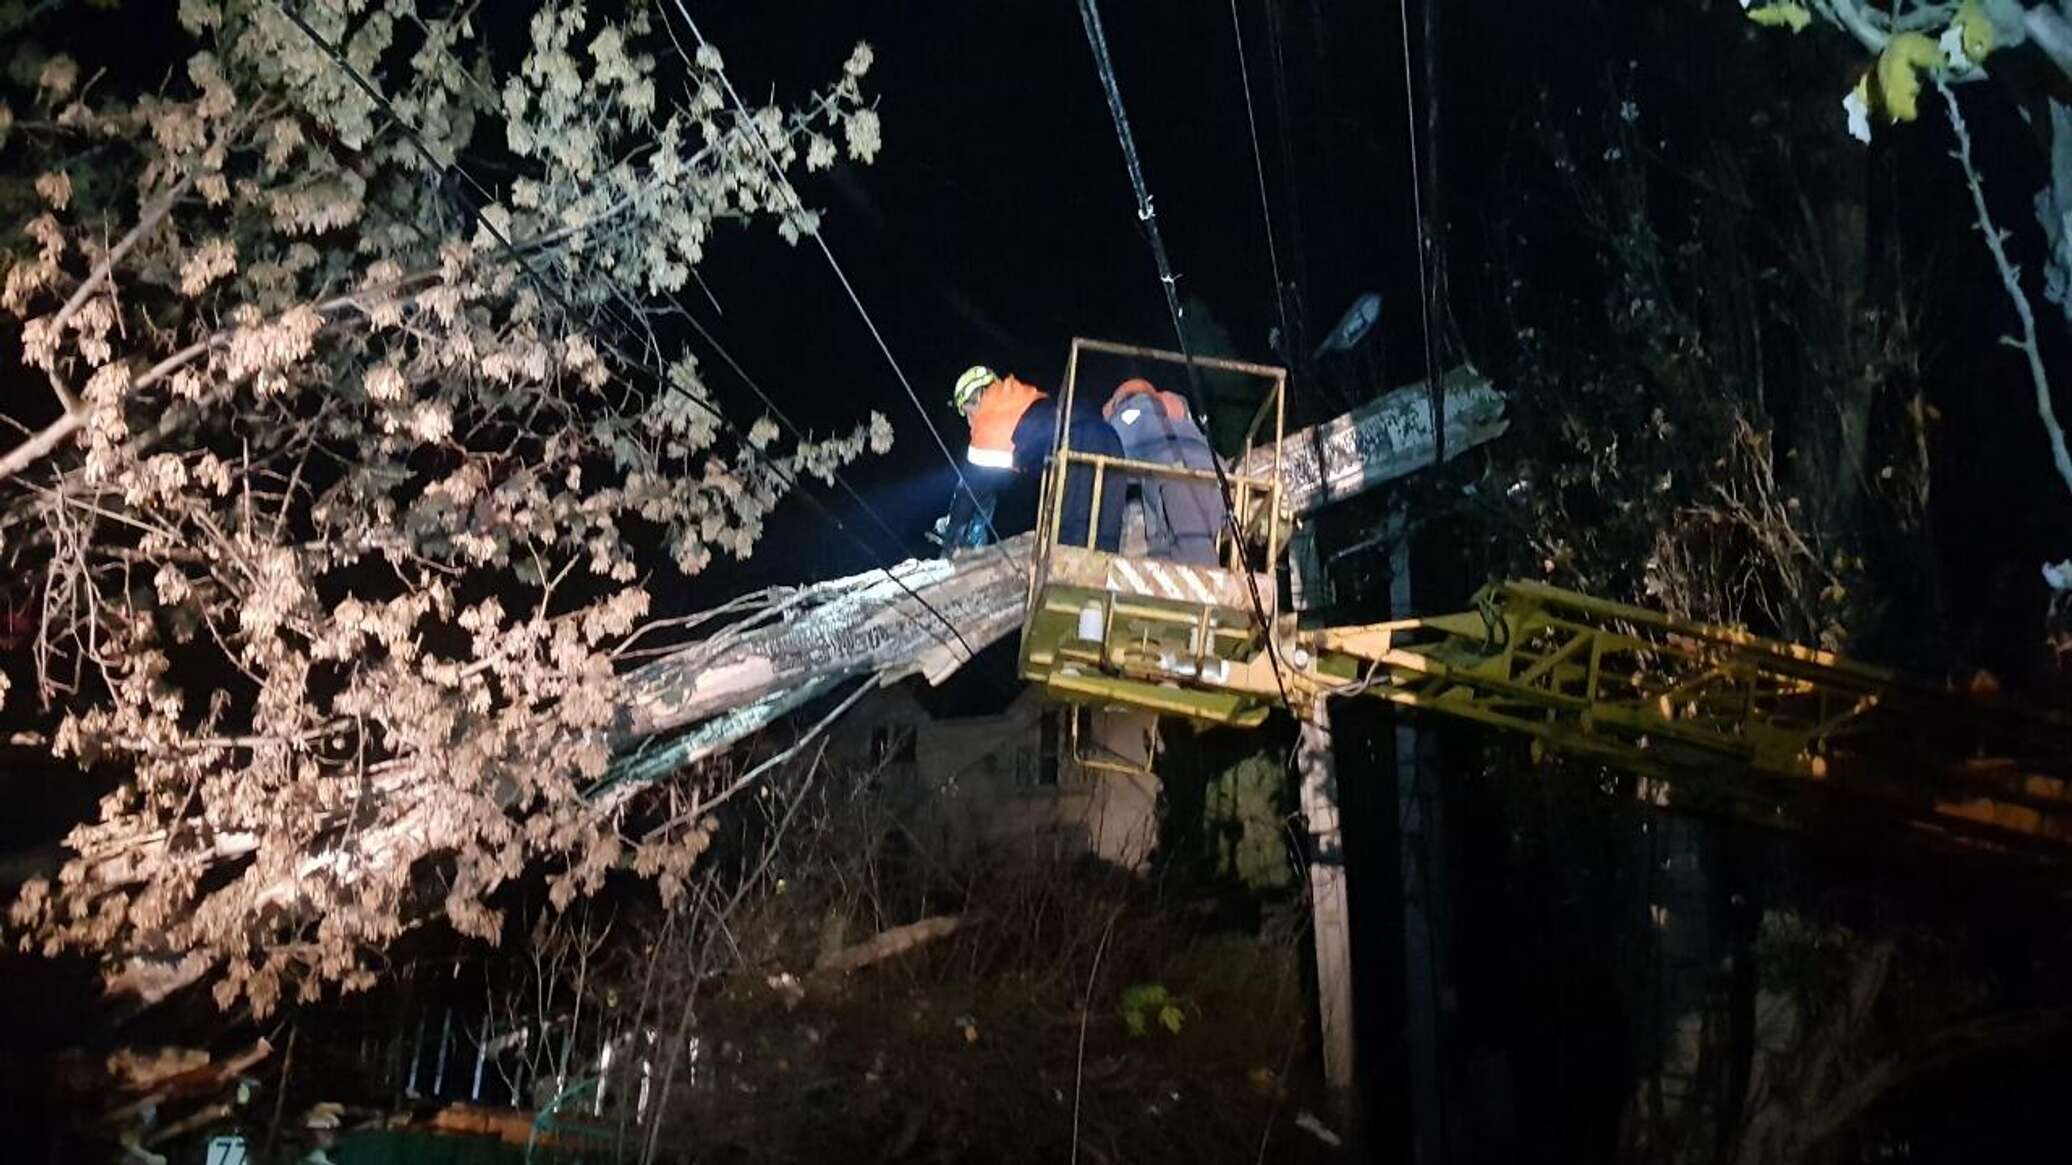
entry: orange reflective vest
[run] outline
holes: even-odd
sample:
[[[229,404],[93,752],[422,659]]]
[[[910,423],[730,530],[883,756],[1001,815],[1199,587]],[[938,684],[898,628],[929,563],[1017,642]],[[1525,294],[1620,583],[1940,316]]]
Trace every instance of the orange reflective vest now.
[[[1008,376],[994,382],[984,390],[970,419],[971,439],[966,458],[973,464],[989,468],[1014,469],[1014,433],[1021,420],[1031,406],[1046,397],[1046,393],[1012,376]]]

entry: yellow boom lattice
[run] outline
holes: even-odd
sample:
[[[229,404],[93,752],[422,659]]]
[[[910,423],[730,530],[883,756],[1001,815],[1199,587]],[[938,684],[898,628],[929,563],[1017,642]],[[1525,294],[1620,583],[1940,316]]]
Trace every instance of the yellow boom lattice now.
[[[1143,480],[1201,478],[1202,471],[1101,457],[1058,445],[1049,468],[1033,559],[1020,660],[1023,677],[1074,703],[1122,706],[1238,726],[1256,726],[1276,706],[1361,694],[1522,733],[1541,747],[1638,773],[1646,801],[1688,808],[1790,827],[1841,821],[1899,825],[1972,848],[2062,853],[2072,834],[2072,717],[1946,692],[1837,655],[1532,583],[1510,582],[1484,589],[1468,612],[1350,627],[1302,630],[1278,605],[1274,563],[1287,524],[1277,451],[1282,434],[1285,373],[1265,366],[1196,359],[1197,365],[1262,379],[1269,385],[1245,444],[1257,451],[1224,481],[1234,519],[1221,537],[1217,566],[1188,565],[1060,542],[1061,467],[1079,465],[1094,474],[1093,496]],[[1184,363],[1177,354],[1078,339],[1064,388],[1069,407],[1085,353]]]
[[[1304,684],[1314,692],[1359,692],[1528,734],[1546,747],[1658,778],[1753,775],[1756,781],[1714,781],[1720,807],[1786,824],[1803,802],[1841,799],[1846,812],[1885,817],[1970,840],[2072,842],[2072,794],[2068,794],[2066,749],[2072,726],[2064,717],[1930,689],[1890,672],[1824,652],[1530,583],[1512,582],[1487,589],[1470,612],[1300,635],[1312,652],[1305,678],[1345,656],[1369,669],[1355,685]]]

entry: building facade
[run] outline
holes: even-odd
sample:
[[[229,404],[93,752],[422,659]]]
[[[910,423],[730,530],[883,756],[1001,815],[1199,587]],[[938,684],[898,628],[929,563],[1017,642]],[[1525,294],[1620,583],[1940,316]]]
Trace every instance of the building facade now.
[[[880,786],[917,841],[945,861],[1021,856],[1050,858],[1090,855],[1129,869],[1143,868],[1157,842],[1159,783],[1149,771],[1157,750],[1157,717],[1141,712],[1065,708],[1046,703],[1030,688],[997,714],[956,717],[931,716],[906,684],[875,694],[846,716],[830,737],[829,755],[876,770]]]

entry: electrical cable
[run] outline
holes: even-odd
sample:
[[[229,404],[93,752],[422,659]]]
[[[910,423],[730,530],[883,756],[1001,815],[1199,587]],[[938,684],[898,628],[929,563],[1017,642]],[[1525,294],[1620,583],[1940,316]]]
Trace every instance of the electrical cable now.
[[[1433,466],[1443,463],[1445,451],[1444,413],[1444,388],[1436,374],[1437,360],[1432,328],[1432,301],[1426,256],[1430,235],[1424,215],[1422,200],[1423,177],[1420,168],[1416,119],[1416,105],[1407,9],[1409,0],[1398,0],[1402,45],[1406,124],[1413,196],[1413,208],[1417,231],[1417,260],[1419,280],[1421,333],[1433,434]]]
[[[681,315],[780,422],[797,436],[802,437],[798,428],[754,378],[710,331],[688,311],[678,308]],[[944,625],[963,649],[967,661],[975,658],[978,652],[952,621],[890,570],[880,567],[880,571]],[[835,479],[864,514],[896,545],[901,539],[879,512],[843,477],[836,473]],[[818,510],[824,518],[868,551],[876,550],[856,534],[848,530],[840,517],[821,505]],[[983,671],[973,673],[998,694],[1011,698],[1017,694]],[[801,494],[816,503],[810,494]]]
[[[438,161],[418,132],[343,54],[281,0],[275,0],[275,8],[331,59],[401,129],[425,162],[440,174],[456,174],[491,203],[495,197],[456,160],[451,166]],[[735,423],[710,403],[675,387],[662,369],[629,355],[608,337],[600,337],[606,347],[628,365],[646,370],[665,391],[676,392],[710,415],[722,429],[746,444],[746,438]],[[565,294],[537,270],[481,208],[469,208],[475,219],[518,263],[528,277],[573,316],[581,313]],[[821,499],[798,487],[798,479],[771,462],[767,467],[785,487],[806,500],[837,529],[875,557],[878,549],[847,526]],[[978,654],[953,621],[891,570],[879,567],[897,586],[935,618],[963,649],[968,660]],[[886,524],[850,486],[849,492],[882,527]],[[774,413],[779,412],[772,401],[751,381],[750,386]],[[613,321],[623,327],[631,327],[628,321],[614,314]],[[830,475],[842,481],[838,472]]]
[[[716,337],[687,310],[682,316],[773,415],[798,440],[805,439],[802,431]],[[833,479],[861,511],[897,547],[902,539],[877,509],[840,473],[830,473]],[[939,620],[963,649],[967,660],[975,658],[977,651],[952,621],[888,569],[880,567],[883,572]],[[827,520],[869,551],[876,551],[862,536],[849,531],[838,516],[823,506],[820,511]]]
[[[1237,516],[1233,490],[1221,458],[1213,453],[1213,436],[1198,372],[1189,349],[1177,289],[1177,277],[1173,274],[1130,128],[1095,0],[1079,0],[1080,12],[1138,206],[1138,214],[1154,258],[1186,372],[1190,397],[1199,421],[1211,441],[1210,459],[1225,506],[1226,516],[1274,677],[1284,706],[1292,705],[1282,668],[1272,626],[1258,590],[1257,579]],[[1271,514],[1268,521],[1279,521],[1279,514]]]
[[[803,444],[809,436],[740,363],[726,347],[683,303],[681,297],[672,293],[666,296],[674,313],[690,326],[792,437]],[[903,541],[901,536],[851,483],[846,477],[837,472],[831,472],[830,477],[896,547]],[[614,292],[626,305],[628,312],[638,316],[640,309],[629,301],[623,289],[614,286]],[[968,655],[975,654],[960,633],[957,638],[964,646]],[[840,519],[830,514],[828,519],[840,528]],[[867,545],[863,548],[875,552],[875,548]]]
[[[1270,202],[1267,187],[1245,47],[1237,1],[1231,0],[1230,7],[1233,33],[1245,102],[1250,142],[1255,165],[1255,172],[1264,234],[1268,250],[1281,338],[1286,351],[1292,352],[1295,336],[1292,330],[1278,254]]]
[[[1445,388],[1439,380],[1432,324],[1433,298],[1426,260],[1430,237],[1422,200],[1424,178],[1419,157],[1415,92],[1408,10],[1409,0],[1397,0],[1402,48],[1406,127],[1417,235],[1421,344],[1426,376],[1433,441],[1433,467],[1443,464],[1445,453],[1444,406]],[[1411,801],[1417,806],[1422,842],[1415,854],[1428,896],[1422,920],[1431,972],[1438,968],[1439,940],[1431,911],[1432,801],[1421,758],[1413,756]],[[1432,1102],[1439,1110],[1428,1136],[1443,1149],[1446,1126],[1445,1080],[1442,1073],[1432,1081]],[[1436,994],[1439,988],[1434,974],[1430,994],[1424,1002],[1432,1017],[1435,1057],[1443,1035],[1444,1017]]]
[[[1295,321],[1299,333],[1286,338],[1286,357],[1292,365],[1301,363],[1307,350],[1306,311],[1303,282],[1305,271],[1305,240],[1299,193],[1292,108],[1287,86],[1287,74],[1281,18],[1282,4],[1274,2],[1262,5],[1266,27],[1269,64],[1285,203],[1287,207],[1291,265],[1295,276],[1289,285],[1296,303]]]
[[[843,269],[821,231],[816,227],[804,233],[811,237],[862,320],[876,345],[958,479],[959,485],[972,501],[997,546],[1001,539],[964,472],[962,464],[952,451]],[[766,143],[759,135],[751,134],[750,139],[760,152],[774,179],[786,192],[794,206],[803,206],[803,202]],[[746,121],[753,117],[726,72],[721,69],[717,77],[739,115]],[[672,0],[690,34],[701,49],[711,47],[682,0]]]
[[[665,293],[671,309],[694,329],[789,434],[803,445],[809,436],[735,359],[729,350],[684,305],[679,294]],[[841,472],[832,469],[828,476],[897,548],[904,540]],[[939,620],[962,648],[967,659],[975,658],[977,652],[953,622],[898,576],[885,569],[886,576]],[[846,526],[841,518],[810,493],[799,492],[819,514],[874,559],[878,549]],[[625,313],[612,316],[615,322],[630,329],[634,321],[642,319],[642,311],[621,287],[612,283],[610,292],[625,306]],[[787,476],[773,464],[769,468],[788,489],[797,489],[796,475]],[[461,174],[485,199],[494,200],[494,196],[461,167]],[[700,279],[700,286],[718,311],[717,301]],[[721,417],[721,422],[738,438],[739,429]],[[707,411],[718,418],[717,411],[707,407]]]
[[[1132,184],[1138,198],[1140,219],[1144,222],[1181,346],[1181,355],[1186,358],[1190,384],[1200,409],[1199,384],[1188,352],[1173,277],[1128,127],[1113,69],[1099,21],[1096,0],[1080,0],[1080,7],[1124,153]],[[1422,319],[1427,376],[1433,395],[1433,421],[1436,461],[1443,457],[1443,392],[1433,371],[1436,363],[1431,345],[1430,298],[1424,267],[1424,223],[1420,196],[1414,192],[1419,232],[1419,263]],[[1421,831],[1429,831],[1431,819],[1430,806],[1421,772],[1421,758],[1412,758],[1411,795],[1399,811],[1407,815],[1413,803],[1417,809]],[[1427,886],[1427,908],[1422,912],[1427,945],[1436,966],[1437,937],[1430,909],[1430,857],[1428,852],[1419,852],[1417,867]],[[1253,126],[1253,146],[1261,194],[1262,210],[1266,215],[1270,254],[1272,250],[1271,216],[1266,207],[1263,165],[1260,161],[1248,79],[1246,79],[1247,114]],[[1289,697],[1269,633],[1268,640],[1269,656],[1285,704]],[[1242,77],[1243,73],[1242,36],[1235,4],[1232,0],[1233,27],[1238,42]],[[1354,692],[1363,691],[1379,678],[1379,671],[1372,670],[1356,685]],[[1417,174],[1414,115],[1411,126],[1412,170],[1414,181]],[[1218,480],[1225,493],[1226,507],[1230,504],[1228,483],[1217,460]],[[1251,596],[1256,610],[1264,620],[1263,607],[1253,582]],[[1407,79],[1409,55],[1406,14],[1405,19],[1405,58]],[[1254,579],[1249,564],[1245,562],[1248,584]],[[1278,298],[1281,290],[1276,261],[1276,293]],[[1245,553],[1241,537],[1238,543],[1241,558]],[[1285,305],[1283,301],[1282,310],[1285,331]]]

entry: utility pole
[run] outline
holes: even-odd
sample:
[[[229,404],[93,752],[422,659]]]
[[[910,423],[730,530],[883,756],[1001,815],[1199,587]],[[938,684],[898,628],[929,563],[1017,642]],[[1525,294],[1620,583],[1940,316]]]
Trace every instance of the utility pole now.
[[[1336,763],[1328,700],[1318,698],[1300,725],[1296,756],[1299,802],[1309,836],[1307,878],[1311,899],[1311,916],[1322,1060],[1333,1120],[1356,1140],[1358,1108],[1355,1081],[1355,1043],[1350,918],[1336,775]],[[1303,523],[1304,535],[1291,540],[1290,579],[1297,611],[1316,604],[1327,582],[1311,529]]]
[[[1301,805],[1310,837],[1309,879],[1319,1015],[1325,1077],[1334,1117],[1344,1129],[1351,1130],[1355,1122],[1353,995],[1348,902],[1337,796],[1336,770],[1327,700],[1318,699],[1301,727],[1297,755]]]

